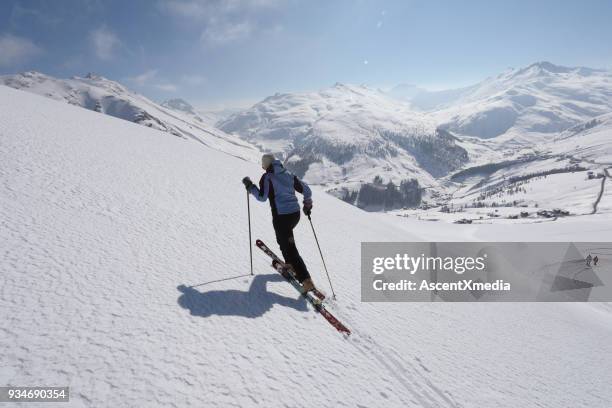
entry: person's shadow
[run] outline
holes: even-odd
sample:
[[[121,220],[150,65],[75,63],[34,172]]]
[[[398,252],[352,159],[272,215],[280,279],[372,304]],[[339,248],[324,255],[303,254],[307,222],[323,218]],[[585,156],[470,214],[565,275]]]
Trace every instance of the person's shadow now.
[[[183,308],[189,310],[192,316],[208,317],[212,315],[224,315],[241,316],[251,318],[259,317],[271,309],[274,304],[290,307],[300,311],[308,311],[307,303],[301,296],[297,298],[290,298],[267,291],[267,282],[285,281],[279,274],[269,274],[265,275],[255,275],[248,291],[230,290],[217,290],[201,292],[194,288],[183,285],[176,287],[181,293],[178,299],[178,304]]]

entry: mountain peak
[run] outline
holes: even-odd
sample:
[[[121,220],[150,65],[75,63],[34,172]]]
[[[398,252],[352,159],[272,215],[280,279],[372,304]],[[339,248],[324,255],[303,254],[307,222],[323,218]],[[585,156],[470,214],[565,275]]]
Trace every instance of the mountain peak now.
[[[131,93],[128,89],[118,82],[114,80],[109,79],[93,72],[89,72],[83,77],[75,76],[70,79],[92,86],[103,88],[116,94]]]
[[[4,76],[0,74],[0,85],[6,85],[16,89],[25,89],[30,88],[38,84],[45,83],[52,78],[38,71],[31,70],[29,71],[25,71],[17,74]]]
[[[365,92],[369,92],[376,91],[365,84],[351,84],[336,82],[333,87],[328,89],[349,93],[354,93],[362,95]]]
[[[573,70],[573,68],[572,68],[556,65],[550,62],[546,61],[541,61],[533,64],[528,67],[529,68],[535,68],[546,71],[552,73],[565,73],[569,72]]]
[[[602,69],[582,67],[568,67],[554,64],[547,61],[540,61],[523,68],[516,69],[508,73],[509,77],[528,76],[536,77],[539,76],[546,76],[558,74],[573,74],[581,76],[589,76],[606,72],[606,70]],[[505,76],[503,73],[501,76]]]
[[[93,72],[90,72],[86,74],[84,78],[87,79],[93,80],[97,80],[106,79],[100,75]]]
[[[523,68],[519,68],[515,70],[508,73],[509,76],[513,78],[522,77],[534,77],[547,76],[551,75],[569,73],[573,72],[577,69],[563,66],[556,65],[547,61],[540,61]]]
[[[161,104],[162,106],[173,110],[190,113],[194,114],[194,107],[190,104],[184,100],[180,98],[174,98],[165,101]]]
[[[26,71],[19,74],[18,75],[25,78],[48,78],[48,76],[38,71],[32,70],[28,71]]]

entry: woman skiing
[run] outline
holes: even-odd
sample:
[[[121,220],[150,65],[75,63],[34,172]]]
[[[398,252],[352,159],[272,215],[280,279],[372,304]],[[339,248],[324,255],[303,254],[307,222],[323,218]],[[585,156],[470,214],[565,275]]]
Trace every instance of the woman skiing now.
[[[248,191],[259,201],[264,202],[269,199],[272,213],[272,221],[278,243],[286,264],[290,265],[295,273],[296,278],[306,291],[313,291],[315,287],[305,264],[296,247],[293,231],[300,219],[300,206],[294,191],[303,194],[303,210],[305,215],[309,216],[312,209],[312,193],[308,185],[283,167],[280,161],[274,158],[273,154],[263,154],[262,159],[262,167],[265,171],[260,180],[258,188],[248,177],[244,177],[242,181]]]

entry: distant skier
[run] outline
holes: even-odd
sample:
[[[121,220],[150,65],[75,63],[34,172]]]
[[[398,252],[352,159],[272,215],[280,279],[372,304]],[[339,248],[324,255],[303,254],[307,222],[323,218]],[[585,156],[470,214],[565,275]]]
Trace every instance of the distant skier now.
[[[280,161],[274,158],[273,154],[263,154],[262,159],[262,168],[266,171],[262,176],[259,183],[259,187],[253,184],[249,177],[244,177],[242,181],[248,191],[259,201],[265,202],[269,198],[272,214],[272,220],[277,240],[286,263],[291,265],[296,275],[297,280],[301,283],[306,291],[311,291],[315,288],[306,266],[296,247],[293,231],[300,219],[300,206],[295,191],[303,194],[303,211],[305,215],[310,216],[312,208],[312,193],[308,185],[283,167]]]
[[[597,266],[599,260],[597,255],[593,258],[593,262],[594,266]]]
[[[591,255],[592,254],[588,254],[588,256],[586,258],[586,264],[587,266],[591,266],[591,263],[593,259]]]

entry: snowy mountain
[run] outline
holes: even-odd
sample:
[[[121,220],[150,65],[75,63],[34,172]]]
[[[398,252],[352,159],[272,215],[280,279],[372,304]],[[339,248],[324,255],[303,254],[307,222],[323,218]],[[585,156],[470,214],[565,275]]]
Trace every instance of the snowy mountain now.
[[[549,145],[550,152],[558,154],[568,154],[594,164],[612,164],[612,112],[604,115],[596,117],[573,127],[561,133],[554,138]]]
[[[492,205],[533,206],[546,206],[552,209],[560,207],[574,214],[591,213],[596,185],[571,200],[558,200],[557,189],[542,185],[529,191],[522,185],[549,175],[560,185],[582,192],[588,172],[601,173],[612,161],[610,157],[610,113],[612,109],[612,73],[602,70],[560,67],[549,63],[537,63],[521,69],[514,69],[470,87],[433,93],[408,85],[397,86],[395,96],[363,86],[339,84],[318,92],[273,95],[247,109],[226,117],[227,112],[203,112],[182,99],[171,99],[159,105],[117,83],[93,74],[64,80],[33,72],[0,77],[0,83],[127,120],[207,145],[229,154],[254,162],[259,161],[260,151],[271,151],[283,157],[287,167],[312,184],[320,185],[338,198],[367,210],[393,210],[409,207],[460,208],[484,206],[485,210],[478,210],[478,217]],[[583,178],[571,178],[577,170]]]
[[[577,167],[587,171],[598,171],[594,156],[602,151],[595,149],[588,160],[572,154],[568,141],[551,150],[562,131],[588,123],[596,117],[612,112],[612,72],[587,68],[569,68],[541,62],[519,69],[513,69],[469,87],[430,93],[412,85],[401,85],[386,93],[361,86],[339,84],[323,91],[297,94],[276,94],[218,124],[225,132],[237,134],[262,149],[281,153],[290,168],[310,182],[324,185],[332,194],[366,209],[375,210],[417,206],[421,203],[444,202],[466,189],[478,197],[500,188],[498,177],[505,177],[504,169],[512,168],[511,179],[548,172],[571,171]],[[480,168],[496,162],[497,175],[486,173],[485,178],[461,178],[461,171],[478,173]],[[588,201],[572,208],[579,212],[588,207]],[[598,163],[610,163],[606,158]]]
[[[257,160],[258,152],[252,146],[236,137],[226,134],[200,118],[187,103],[175,101],[164,106],[159,105],[143,96],[133,92],[116,82],[95,74],[67,79],[59,79],[31,71],[14,75],[0,76],[0,84],[34,93],[57,100],[166,132],[185,139],[192,139],[220,150],[250,160]],[[176,109],[179,105],[183,109]]]
[[[194,107],[190,104],[184,100],[179,98],[173,98],[175,99],[170,99],[163,102],[161,106],[177,111],[186,113],[196,115]]]
[[[386,93],[390,96],[399,100],[407,101],[411,101],[418,95],[423,94],[426,90],[417,86],[413,84],[400,84],[393,87],[389,90]]]
[[[361,241],[522,239],[541,240],[604,240],[609,236],[610,214],[525,226],[451,225],[366,213],[330,197],[315,186],[313,219],[339,299],[328,306],[354,331],[350,338],[343,338],[309,308],[269,266],[267,257],[254,252],[254,276],[250,278],[244,189],[239,181],[245,174],[255,178],[261,171],[258,166],[201,144],[172,137],[156,130],[0,85],[0,269],[0,314],[5,323],[0,331],[0,383],[69,385],[71,407],[195,406],[336,407],[485,407],[493,401],[500,408],[537,405],[543,408],[567,406],[605,407],[612,398],[610,369],[612,312],[607,304],[527,303],[488,304],[360,303],[359,255]],[[303,222],[296,230],[296,240],[315,278],[323,286],[325,279],[309,226]],[[268,206],[251,204],[254,236],[274,244]]]
[[[161,105],[166,108],[189,115],[193,120],[213,125],[222,120],[241,111],[239,108],[229,108],[214,110],[205,110],[196,108],[186,101],[180,98],[175,98],[164,101]]]
[[[441,188],[436,179],[457,169],[469,160],[466,150],[457,144],[458,140],[449,132],[437,129],[435,123],[381,92],[362,86],[337,84],[333,87],[317,92],[294,94],[276,94],[217,124],[222,130],[239,135],[264,150],[280,153],[285,159],[286,165],[309,182],[326,186],[336,195],[363,208],[376,209],[419,204],[422,189],[432,187]]]
[[[425,211],[402,211],[399,215],[416,216],[422,219],[455,221],[468,220],[475,223],[525,223],[551,221],[561,217],[608,213],[612,212],[612,189],[607,181],[612,175],[612,114],[606,114],[589,120],[546,139],[528,149],[518,149],[512,154],[496,159],[482,160],[487,156],[481,155],[482,163],[473,163],[446,178],[447,184],[456,186],[445,205],[429,208]]]
[[[429,117],[441,127],[459,135],[475,136],[481,138],[492,138],[504,135],[504,139],[519,138],[527,134],[550,134],[560,132],[596,116],[612,112],[612,72],[608,71],[581,67],[571,68],[554,65],[548,62],[539,62],[524,68],[509,70],[493,78],[487,79],[473,86],[456,90],[428,93],[411,101],[412,106],[430,110]],[[437,98],[439,102],[435,108],[431,102]]]

